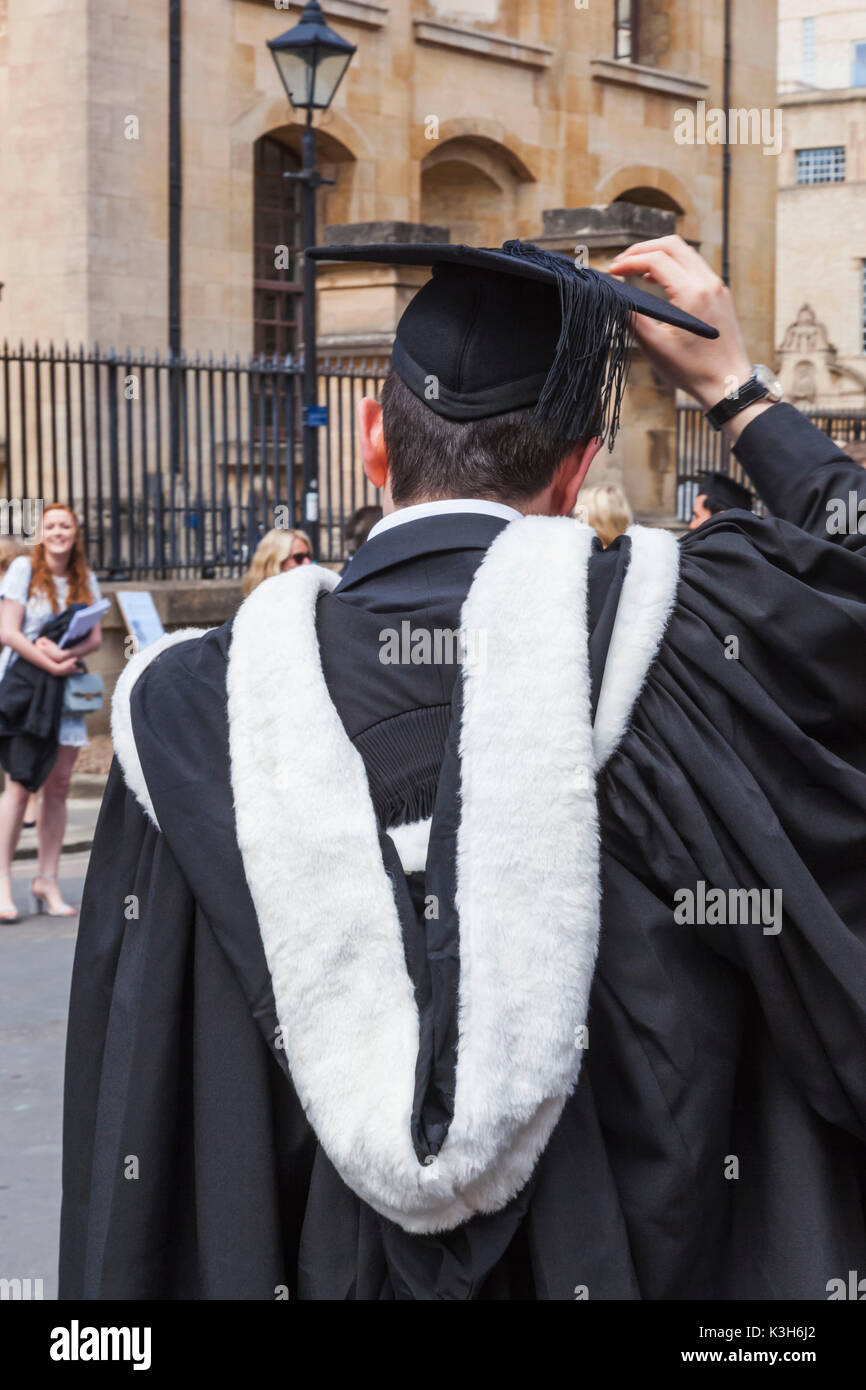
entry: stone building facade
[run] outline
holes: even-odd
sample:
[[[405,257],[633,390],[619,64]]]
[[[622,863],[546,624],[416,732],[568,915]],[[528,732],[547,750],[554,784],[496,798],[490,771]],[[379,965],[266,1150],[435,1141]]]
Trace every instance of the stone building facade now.
[[[779,104],[783,112],[784,148],[778,163],[776,318],[777,366],[789,398],[805,409],[866,409],[866,10],[861,0],[786,0],[779,26]]]
[[[697,122],[683,139],[682,116],[723,107],[726,5],[710,0],[355,0],[325,0],[325,17],[358,48],[332,108],[318,120],[321,171],[335,181],[320,192],[321,237],[440,238],[495,245],[515,235],[580,255],[599,267],[635,238],[676,229],[721,270],[724,250],[723,147]],[[0,0],[0,109],[4,198],[0,207],[0,337],[166,348],[168,337],[168,0]],[[182,0],[181,323],[184,349],[206,353],[298,350],[297,197],[281,176],[298,165],[300,126],[287,102],[266,42],[297,22],[301,5],[290,0]],[[731,146],[726,255],[752,358],[767,361],[773,350],[774,210],[777,160],[758,137]],[[594,466],[593,481],[623,481],[638,516],[669,518],[675,509],[675,402],[636,353],[622,433],[613,454]],[[319,332],[322,351],[385,354],[399,313],[424,277],[420,271],[342,265],[319,271]],[[730,106],[772,112],[776,89],[776,0],[731,0]],[[287,261],[276,268],[275,252],[288,244]],[[783,318],[795,311],[785,288]]]

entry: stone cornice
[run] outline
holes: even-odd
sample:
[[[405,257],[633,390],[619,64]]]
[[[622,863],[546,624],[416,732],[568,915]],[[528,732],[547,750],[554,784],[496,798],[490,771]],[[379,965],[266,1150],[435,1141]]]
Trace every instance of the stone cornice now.
[[[323,235],[325,245],[359,245],[407,243],[414,244],[439,243],[449,241],[449,227],[398,220],[381,220],[377,221],[326,225]]]
[[[393,347],[395,333],[377,332],[335,333],[317,336],[317,352],[323,356],[336,358],[345,354],[353,356],[362,353],[379,356],[390,355]],[[336,366],[336,361],[330,364]]]
[[[326,19],[345,20],[366,28],[383,28],[390,18],[389,8],[368,0],[321,0],[321,6]],[[306,0],[288,0],[288,4],[277,9],[273,4],[273,0],[259,0],[275,11],[278,18],[281,13],[288,15],[293,11],[302,11]]]
[[[778,93],[777,98],[780,107],[793,107],[861,102],[866,102],[866,87],[855,87],[839,89],[814,89],[802,92]]]
[[[461,27],[436,21],[417,19],[412,22],[415,38],[418,43],[460,50],[466,53],[520,66],[543,70],[549,68],[553,59],[553,51],[549,48],[493,33]]]
[[[802,195],[809,193],[846,190],[850,192],[853,189],[866,187],[866,181],[852,178],[843,180],[808,184],[795,182],[786,184],[778,184],[777,189],[777,195],[784,193],[788,194],[795,193]]]
[[[625,245],[671,234],[675,231],[675,215],[672,211],[617,201],[608,204],[556,209],[544,209],[542,213],[542,236],[531,238],[536,244],[553,245],[564,248],[577,243],[599,247],[620,243]]]
[[[608,58],[597,58],[589,61],[593,80],[628,86],[675,97],[696,100],[706,96],[709,87],[708,83],[656,68]]]

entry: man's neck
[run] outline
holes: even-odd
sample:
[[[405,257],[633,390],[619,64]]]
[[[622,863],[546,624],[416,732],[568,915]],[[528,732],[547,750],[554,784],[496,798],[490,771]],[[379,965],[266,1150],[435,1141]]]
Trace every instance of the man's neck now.
[[[553,516],[563,514],[560,498],[552,485],[533,496],[516,499],[488,496],[459,497],[455,496],[442,497],[426,496],[417,496],[407,503],[395,504],[386,487],[383,499],[383,516],[386,517],[398,511],[404,511],[414,507],[438,504],[448,504],[453,510],[462,505],[472,510],[477,503],[509,508],[513,511],[525,515],[544,515]]]

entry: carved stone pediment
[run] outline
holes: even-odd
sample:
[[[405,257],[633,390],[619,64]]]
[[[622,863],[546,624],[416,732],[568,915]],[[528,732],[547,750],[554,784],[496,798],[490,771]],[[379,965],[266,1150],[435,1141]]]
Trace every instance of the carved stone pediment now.
[[[777,373],[789,402],[806,411],[824,408],[861,408],[866,406],[866,378],[858,371],[839,361],[837,349],[830,340],[826,327],[809,304],[804,303],[787,329],[778,350],[779,358]]]
[[[788,328],[779,349],[780,353],[808,353],[826,351],[835,351],[830,343],[825,326],[817,320],[814,310],[807,304],[803,304],[795,320]]]

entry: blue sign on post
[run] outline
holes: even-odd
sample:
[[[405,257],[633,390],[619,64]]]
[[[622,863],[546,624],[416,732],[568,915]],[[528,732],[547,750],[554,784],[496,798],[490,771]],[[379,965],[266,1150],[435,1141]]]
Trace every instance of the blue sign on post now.
[[[313,405],[304,408],[304,424],[308,426],[320,427],[329,425],[329,409],[327,405]]]

